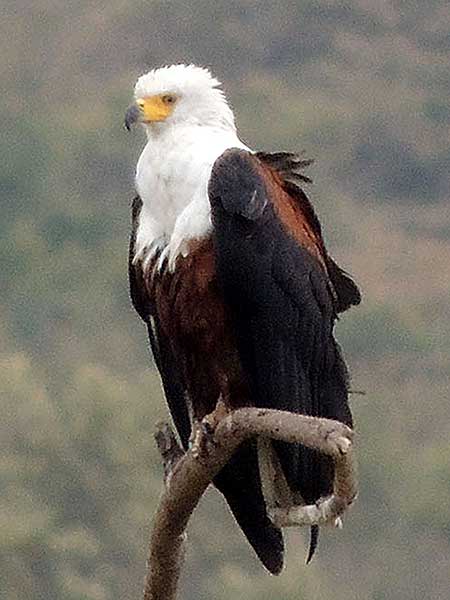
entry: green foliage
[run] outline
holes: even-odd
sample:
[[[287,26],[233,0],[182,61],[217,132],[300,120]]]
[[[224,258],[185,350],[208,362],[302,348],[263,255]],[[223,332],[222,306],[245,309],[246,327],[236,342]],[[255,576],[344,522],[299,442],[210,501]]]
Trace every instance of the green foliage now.
[[[308,535],[293,531],[288,537],[288,568],[280,579],[265,576],[217,493],[208,493],[191,524],[183,586],[186,598],[318,599],[447,598],[450,542],[447,383],[449,366],[448,283],[450,276],[450,225],[447,206],[449,142],[445,130],[449,120],[448,6],[442,1],[386,3],[287,0],[283,3],[243,1],[56,3],[40,0],[8,4],[0,24],[2,52],[2,132],[0,248],[2,282],[0,302],[0,387],[2,410],[0,425],[0,596],[8,599],[103,600],[140,596],[149,526],[161,490],[161,469],[151,440],[155,421],[167,417],[158,379],[148,354],[145,330],[129,305],[126,271],[130,200],[133,194],[133,168],[144,139],[124,133],[122,121],[136,75],[153,65],[191,61],[211,66],[225,85],[244,138],[254,148],[303,150],[318,161],[309,171],[316,184],[309,190],[322,221],[331,250],[362,284],[364,305],[343,316],[336,329],[351,366],[353,390],[366,390],[366,396],[351,396],[358,430],[361,494],[341,533],[323,532],[318,557],[308,569],[303,566]]]

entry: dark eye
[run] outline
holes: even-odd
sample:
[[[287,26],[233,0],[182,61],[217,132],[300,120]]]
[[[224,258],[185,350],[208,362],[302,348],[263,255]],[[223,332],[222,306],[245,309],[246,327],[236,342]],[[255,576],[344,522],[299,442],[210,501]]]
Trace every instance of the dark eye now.
[[[167,94],[163,96],[162,97],[162,101],[166,104],[170,105],[175,103],[176,101],[176,96],[175,96],[171,94]]]

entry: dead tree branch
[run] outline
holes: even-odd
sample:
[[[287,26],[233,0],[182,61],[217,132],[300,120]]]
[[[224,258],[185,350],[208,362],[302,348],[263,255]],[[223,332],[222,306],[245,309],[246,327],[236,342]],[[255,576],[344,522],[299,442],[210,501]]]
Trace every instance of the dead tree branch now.
[[[191,447],[185,454],[180,448],[170,427],[165,425],[158,430],[156,438],[164,462],[166,483],[154,521],[151,537],[144,600],[175,600],[184,554],[183,544],[187,525],[191,515],[209,484],[243,441],[251,437],[262,436],[283,441],[299,443],[331,456],[335,463],[335,477],[332,495],[313,505],[302,505],[284,509],[267,507],[270,515],[277,526],[324,524],[328,523],[339,524],[340,517],[356,496],[356,485],[352,455],[353,431],[342,423],[333,420],[310,417],[272,409],[242,408],[227,414],[219,404],[215,411],[206,417],[198,428]]]

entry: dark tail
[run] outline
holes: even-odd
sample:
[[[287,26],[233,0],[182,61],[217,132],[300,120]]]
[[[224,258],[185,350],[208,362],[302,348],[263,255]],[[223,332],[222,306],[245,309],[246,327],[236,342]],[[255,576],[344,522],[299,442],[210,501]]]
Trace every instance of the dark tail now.
[[[235,518],[263,565],[274,575],[279,574],[283,568],[284,552],[284,544],[281,530],[273,525],[267,515],[259,474],[256,445],[254,441],[244,443],[214,480],[215,485],[224,495]]]
[[[310,563],[314,555],[318,545],[319,535],[319,526],[317,525],[312,525],[310,529],[310,542],[309,549],[306,561],[306,565]]]

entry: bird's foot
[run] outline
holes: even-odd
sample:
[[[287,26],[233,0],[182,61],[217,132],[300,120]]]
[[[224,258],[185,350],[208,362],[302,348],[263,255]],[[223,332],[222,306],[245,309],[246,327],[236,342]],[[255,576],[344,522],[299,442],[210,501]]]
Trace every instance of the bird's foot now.
[[[216,444],[214,440],[214,435],[215,427],[211,426],[205,417],[202,421],[194,421],[192,431],[190,446],[192,455],[195,459],[199,459],[208,457],[212,449],[216,447]]]
[[[336,421],[332,426],[326,429],[323,433],[324,441],[331,451],[331,454],[337,457],[346,455],[349,451],[353,443],[354,431],[342,423]]]
[[[205,416],[202,422],[206,423],[212,430],[215,430],[221,420],[228,416],[229,412],[230,412],[224,400],[221,395],[218,400],[215,408],[212,412]]]

